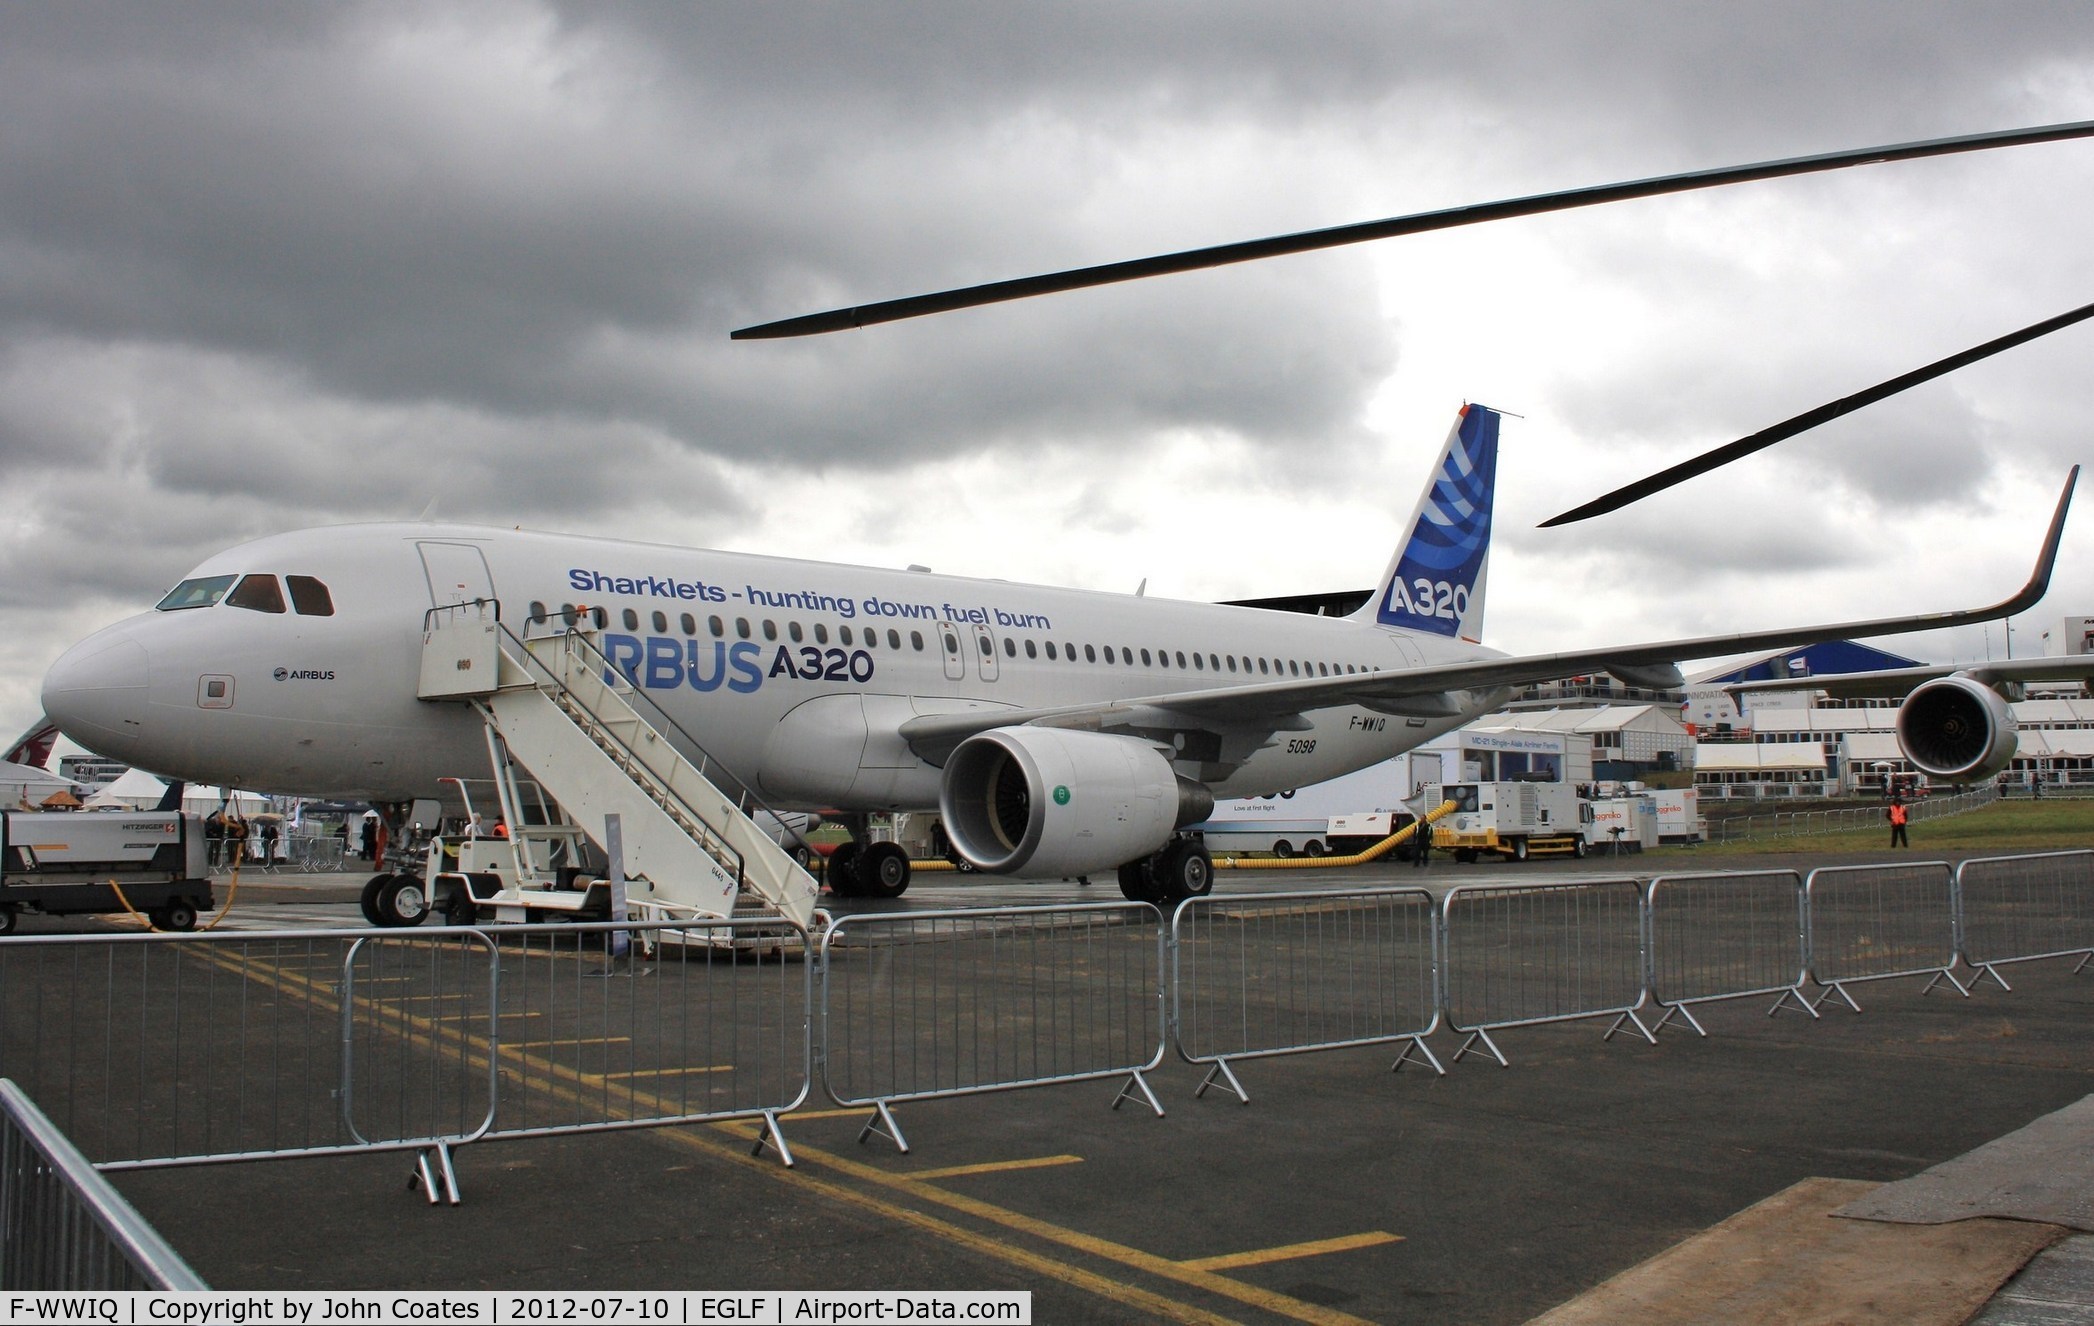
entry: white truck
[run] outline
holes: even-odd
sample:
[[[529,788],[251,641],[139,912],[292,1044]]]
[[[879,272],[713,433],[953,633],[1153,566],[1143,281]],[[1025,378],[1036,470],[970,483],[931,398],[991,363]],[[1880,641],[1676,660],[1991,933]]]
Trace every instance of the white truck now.
[[[1589,849],[1593,820],[1591,803],[1578,797],[1574,788],[1563,783],[1514,781],[1453,783],[1428,787],[1426,801],[1433,805],[1452,800],[1456,808],[1434,826],[1433,849],[1451,851],[1459,861],[1470,862],[1487,852],[1515,860],[1526,860],[1530,854],[1568,854],[1583,858]]]
[[[158,930],[192,931],[201,913],[214,907],[201,816],[176,812],[7,812],[0,815],[0,935],[14,931],[21,911],[56,915],[117,913],[128,909],[145,915]]]

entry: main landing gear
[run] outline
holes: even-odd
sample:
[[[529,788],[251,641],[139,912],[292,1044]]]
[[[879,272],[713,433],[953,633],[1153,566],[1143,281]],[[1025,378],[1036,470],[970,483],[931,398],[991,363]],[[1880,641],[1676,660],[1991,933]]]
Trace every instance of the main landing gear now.
[[[906,891],[912,874],[911,860],[905,848],[891,841],[867,842],[865,817],[852,815],[844,821],[852,836],[850,841],[837,846],[828,859],[825,876],[832,893],[846,897],[897,898]]]
[[[1211,858],[1201,838],[1177,837],[1154,855],[1119,866],[1118,879],[1122,895],[1131,901],[1170,906],[1189,898],[1208,895],[1213,883]]]

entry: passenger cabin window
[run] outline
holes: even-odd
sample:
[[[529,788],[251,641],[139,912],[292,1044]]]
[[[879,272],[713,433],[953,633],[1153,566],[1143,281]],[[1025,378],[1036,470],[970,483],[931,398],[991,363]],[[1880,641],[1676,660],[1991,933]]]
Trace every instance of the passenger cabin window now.
[[[321,581],[309,576],[287,575],[285,580],[295,612],[300,615],[317,616],[334,616],[334,609],[329,591]]]
[[[172,611],[215,606],[237,578],[233,574],[189,579],[180,583],[155,606],[158,611]]]
[[[627,631],[635,631],[639,629],[639,618],[635,609],[625,607],[622,611],[622,620],[624,627]]]
[[[281,614],[287,610],[280,586],[273,575],[251,574],[244,577],[225,601],[231,606],[267,613]]]

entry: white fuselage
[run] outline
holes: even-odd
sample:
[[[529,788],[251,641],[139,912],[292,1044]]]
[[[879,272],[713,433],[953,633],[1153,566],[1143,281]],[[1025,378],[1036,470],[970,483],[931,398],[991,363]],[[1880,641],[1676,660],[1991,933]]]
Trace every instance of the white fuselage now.
[[[1473,644],[1334,618],[552,534],[430,524],[339,526],[271,536],[215,555],[190,576],[260,575],[309,577],[325,586],[332,614],[258,611],[223,600],[207,607],[148,612],[103,630],[66,653],[45,678],[45,708],[82,745],[166,777],[294,794],[386,801],[438,794],[438,778],[479,775],[488,756],[480,722],[468,706],[416,697],[424,614],[432,606],[493,597],[515,631],[542,613],[557,624],[569,608],[603,609],[602,648],[673,723],[776,805],[854,811],[935,807],[940,771],[913,755],[897,730],[914,716],[986,707],[1034,709],[1496,656]],[[1351,705],[1315,710],[1209,778],[1218,796],[1260,795],[1316,782],[1403,752],[1494,707],[1500,692],[1455,692],[1453,714],[1405,718]],[[1202,751],[1184,750],[1180,771],[1201,778]]]

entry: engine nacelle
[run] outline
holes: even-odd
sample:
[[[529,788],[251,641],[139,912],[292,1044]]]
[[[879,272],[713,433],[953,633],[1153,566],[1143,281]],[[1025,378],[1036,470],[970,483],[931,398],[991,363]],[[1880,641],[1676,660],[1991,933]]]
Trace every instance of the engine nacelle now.
[[[1911,691],[1897,713],[1896,732],[1901,749],[1914,766],[1931,778],[1952,782],[1983,781],[2010,764],[2017,750],[2016,724],[2006,700],[1989,686],[1967,675],[1958,674],[1929,681]]]
[[[1199,822],[1211,813],[1214,798],[1204,785],[1180,778],[1154,744],[1137,738],[1020,725],[980,733],[959,744],[945,765],[939,803],[946,833],[960,856],[983,871],[1065,877],[1109,870],[1159,850],[1179,825]]]

